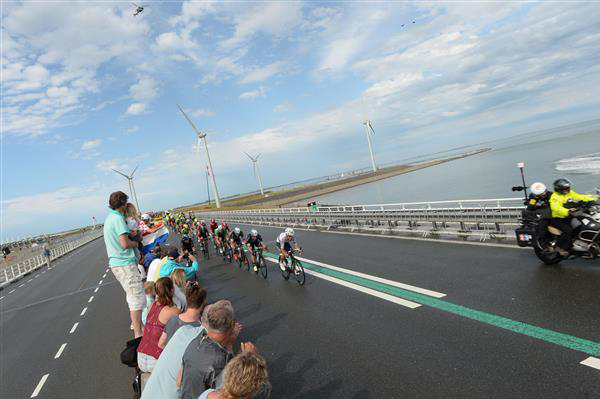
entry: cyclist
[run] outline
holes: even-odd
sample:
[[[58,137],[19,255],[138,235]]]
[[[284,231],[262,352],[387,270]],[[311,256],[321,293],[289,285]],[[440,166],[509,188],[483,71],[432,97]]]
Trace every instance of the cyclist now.
[[[216,228],[217,230],[218,224],[215,222],[217,221],[213,218],[210,223],[209,225],[209,229],[212,234],[214,235]]]
[[[244,234],[239,227],[235,227],[233,233],[232,231],[229,235],[229,240],[234,254],[234,258],[237,262],[237,257],[236,252],[235,252],[238,246],[242,247],[244,239]],[[243,251],[243,248],[240,249]]]
[[[227,230],[222,226],[224,225],[219,225],[215,231],[214,234],[215,242],[219,250],[223,255],[225,245],[227,245],[228,234]]]
[[[210,234],[207,228],[206,224],[203,219],[198,226],[198,239],[204,246],[205,250],[208,251],[208,241]]]
[[[253,265],[254,272],[258,272],[257,261],[255,254],[255,252],[258,248],[265,250],[266,248],[265,244],[263,243],[261,235],[257,231],[256,229],[252,229],[248,236],[246,240],[246,244],[251,254]]]
[[[194,244],[192,238],[186,234],[183,234],[181,242],[182,250],[185,251],[189,252],[190,254],[194,254],[195,252]]]
[[[279,264],[282,271],[285,271],[286,267],[286,260],[289,255],[289,251],[293,249],[299,249],[298,245],[294,239],[294,230],[288,227],[277,237],[276,242],[280,252],[279,259]]]

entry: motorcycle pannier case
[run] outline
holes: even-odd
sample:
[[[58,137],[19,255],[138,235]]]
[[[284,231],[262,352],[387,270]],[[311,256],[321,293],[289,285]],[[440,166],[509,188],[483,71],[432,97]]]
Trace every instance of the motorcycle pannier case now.
[[[521,247],[526,247],[531,246],[533,245],[535,232],[534,229],[529,228],[525,227],[520,227],[515,230],[518,245]]]

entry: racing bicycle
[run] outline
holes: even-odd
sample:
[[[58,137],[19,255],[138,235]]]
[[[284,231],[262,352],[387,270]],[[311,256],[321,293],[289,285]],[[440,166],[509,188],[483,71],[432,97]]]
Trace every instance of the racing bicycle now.
[[[302,264],[295,256],[295,254],[301,255],[301,250],[293,249],[288,252],[288,258],[285,259],[284,264],[284,270],[281,271],[284,279],[287,281],[292,273],[300,286],[304,285],[305,281],[305,274],[304,269]]]

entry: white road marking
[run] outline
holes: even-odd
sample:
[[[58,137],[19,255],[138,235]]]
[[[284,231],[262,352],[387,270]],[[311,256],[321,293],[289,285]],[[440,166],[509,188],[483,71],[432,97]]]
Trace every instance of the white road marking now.
[[[333,277],[325,275],[315,272],[309,270],[305,270],[306,274],[314,275],[314,276],[334,283],[340,285],[365,293],[409,308],[413,309],[421,306],[421,304],[409,301],[387,294],[368,288]],[[277,260],[270,258],[266,258],[271,262],[279,264]]]
[[[100,283],[99,281],[98,285],[102,285],[103,281],[104,280],[100,280]]]
[[[20,288],[24,286],[24,284],[22,284],[17,287]]]
[[[600,359],[598,358],[592,357],[588,357],[588,358],[584,360],[581,362],[579,363],[599,370],[600,370]]]
[[[37,278],[41,275],[38,274],[34,277]]]
[[[75,331],[78,325],[78,322],[75,322],[73,326],[69,333],[69,334],[73,334]]]
[[[323,267],[341,272],[377,282],[407,290],[419,293],[437,298],[441,298],[446,296],[446,294],[410,285],[374,276],[363,273],[350,270],[305,258],[301,257],[297,257],[297,259]]]
[[[26,282],[28,283],[32,281],[34,279],[30,279]]]
[[[96,287],[94,291],[95,294],[99,289],[99,287]]]
[[[13,290],[8,293],[10,294],[12,293],[15,292],[15,289],[13,289]]]
[[[93,301],[94,297],[95,296],[91,296],[88,301],[88,303],[91,303]]]
[[[110,269],[106,269],[106,272],[110,271],[108,270]]]
[[[61,355],[65,348],[67,344],[68,343],[63,343],[56,354],[54,358],[54,359],[58,359]]]
[[[43,272],[42,270],[42,274],[46,273],[46,270],[44,270]]]
[[[38,384],[31,396],[31,398],[33,398],[37,397],[42,388],[46,381],[49,375],[50,374],[45,374],[41,379]]]
[[[106,277],[106,273],[101,277],[104,278]]]
[[[0,296],[0,300],[1,300],[6,296],[2,296],[1,298]]]
[[[80,315],[81,316],[82,316],[86,313],[87,309],[87,307],[84,307]]]

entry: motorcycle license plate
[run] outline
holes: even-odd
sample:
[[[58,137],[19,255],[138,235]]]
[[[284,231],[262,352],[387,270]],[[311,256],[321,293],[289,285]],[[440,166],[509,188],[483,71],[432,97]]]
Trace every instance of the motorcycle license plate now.
[[[522,241],[528,242],[531,241],[532,237],[531,235],[525,233],[521,233],[520,235],[519,233],[519,240]]]

